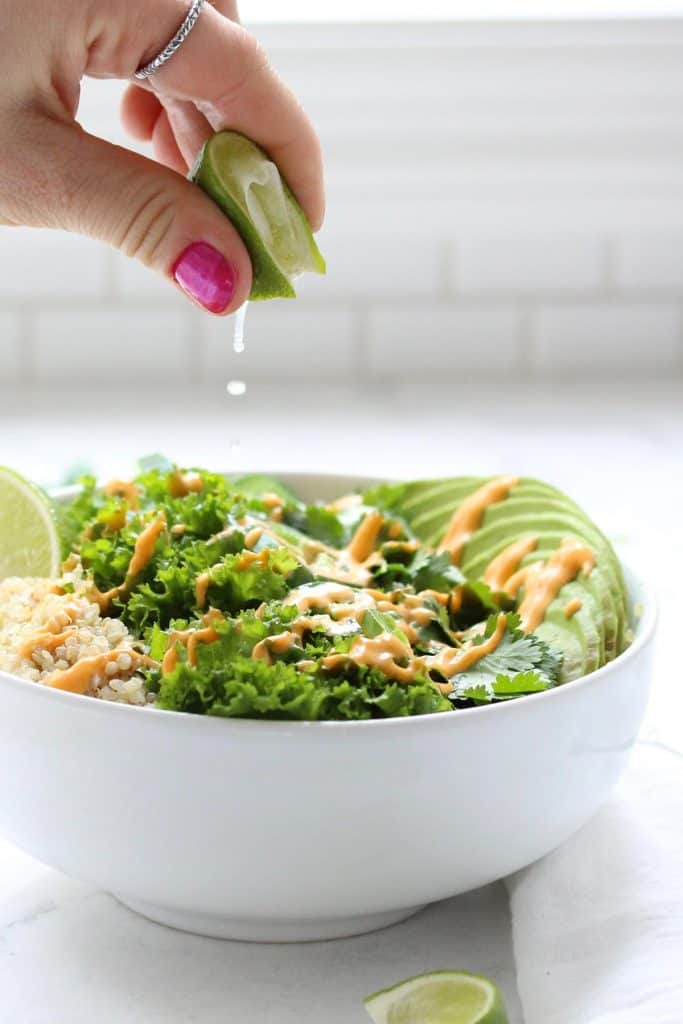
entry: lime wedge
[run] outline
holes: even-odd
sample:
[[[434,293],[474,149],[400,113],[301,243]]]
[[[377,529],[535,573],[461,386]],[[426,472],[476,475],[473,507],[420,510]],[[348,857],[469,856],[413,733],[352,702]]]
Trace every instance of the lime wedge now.
[[[438,971],[410,978],[388,989],[377,992],[365,999],[365,1006],[375,1024],[508,1024],[508,1019],[499,990],[493,982],[482,976],[456,971]]]
[[[60,567],[60,543],[56,515],[49,498],[43,491],[17,473],[7,468],[0,467],[0,580],[10,576],[21,576],[52,577],[58,574]]]
[[[326,273],[325,262],[317,246],[307,219],[276,166],[258,146],[241,134],[223,130],[206,141],[190,174],[190,179],[202,188],[226,214],[240,234],[249,252],[253,268],[253,282],[250,299],[255,300],[296,296],[292,281],[304,272]]]

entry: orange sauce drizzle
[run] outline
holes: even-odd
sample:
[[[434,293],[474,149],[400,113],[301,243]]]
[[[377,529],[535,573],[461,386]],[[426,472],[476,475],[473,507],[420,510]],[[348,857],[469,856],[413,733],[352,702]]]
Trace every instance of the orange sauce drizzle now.
[[[256,644],[252,652],[252,658],[272,663],[272,654],[279,654],[284,653],[290,649],[295,643],[296,637],[293,631],[286,631],[267,638]]]
[[[538,540],[535,536],[518,540],[507,547],[494,558],[486,569],[484,575],[484,582],[495,591],[506,591],[506,585],[518,568],[523,558],[537,548]]]
[[[579,598],[575,598],[568,602],[564,609],[564,614],[567,619],[572,618],[583,606],[583,601]]]
[[[356,530],[347,549],[348,554],[352,561],[360,563],[364,562],[374,550],[384,519],[380,512],[369,512],[364,518]]]
[[[169,493],[172,498],[181,498],[186,496],[191,493],[197,493],[202,491],[203,487],[203,483],[199,474],[190,472],[184,474],[177,470],[169,476],[168,487]]]
[[[489,506],[507,498],[511,489],[519,483],[519,478],[511,476],[505,476],[494,479],[467,497],[453,515],[438,550],[450,552],[453,562],[457,564],[461,557],[464,547],[481,524],[485,513]]]
[[[169,637],[167,649],[162,661],[161,668],[164,674],[172,672],[178,663],[178,656],[177,643],[183,644],[187,650],[187,661],[190,666],[195,667],[197,663],[197,655],[196,648],[200,643],[209,644],[217,641],[219,636],[215,629],[210,625],[202,629],[191,629],[172,632]]]
[[[349,587],[333,582],[328,582],[312,586],[309,590],[304,588],[290,592],[285,599],[283,603],[287,605],[294,604],[300,613],[304,613],[314,608],[329,609],[333,603],[352,603],[357,593]]]
[[[465,672],[487,655],[496,650],[505,632],[507,620],[505,613],[501,613],[498,617],[495,629],[491,636],[480,644],[471,646],[461,651],[446,649],[432,664],[437,667],[448,677]]]
[[[137,538],[132,558],[126,575],[132,579],[138,576],[152,559],[157,541],[166,528],[166,519],[164,513],[159,513],[156,519],[149,523]]]
[[[124,583],[104,593],[93,588],[92,595],[94,600],[99,604],[101,611],[106,611],[115,597],[127,595],[135,579],[141,573],[153,557],[155,546],[160,536],[166,528],[166,519],[164,513],[159,513],[155,519],[147,525],[137,538],[133,554],[127,570]]]
[[[19,656],[26,659],[31,659],[38,648],[48,651],[53,655],[57,647],[65,644],[69,638],[77,635],[76,629],[68,629],[63,632],[56,634],[50,631],[41,632],[32,637],[23,644],[19,649]]]
[[[211,569],[197,576],[195,584],[195,597],[197,607],[201,609],[205,606],[208,589],[212,581]]]
[[[261,538],[264,532],[263,527],[254,527],[246,533],[244,541],[246,548],[253,548]]]
[[[114,480],[106,484],[103,489],[104,496],[108,496],[119,495],[125,498],[131,510],[135,511],[139,509],[139,504],[140,492],[137,486],[132,481]]]
[[[133,672],[138,665],[147,665],[153,667],[158,667],[158,663],[134,650],[130,649],[116,649],[106,653],[82,659],[66,670],[54,672],[44,678],[43,684],[56,689],[81,695],[86,693],[95,679],[103,673],[110,662],[115,662],[121,654],[128,654],[131,659],[131,668],[125,672]]]
[[[235,564],[236,571],[244,571],[254,565],[258,565],[262,567],[267,567],[269,560],[269,548],[265,548],[260,552],[256,553],[251,551],[243,551],[239,558]]]
[[[542,622],[548,607],[565,584],[576,578],[581,570],[587,577],[595,566],[595,555],[592,549],[582,541],[567,539],[545,564],[535,563],[523,571],[525,592],[523,600],[518,610],[521,620],[521,628],[526,633],[530,633]]]
[[[348,655],[340,654],[330,655],[322,659],[322,666],[333,670],[346,664],[351,660],[357,664],[376,667],[389,678],[405,683],[411,683],[415,675],[419,661],[414,658],[411,646],[404,644],[395,634],[383,633],[373,638],[359,637],[354,641]],[[398,661],[408,661],[407,666],[398,665]]]

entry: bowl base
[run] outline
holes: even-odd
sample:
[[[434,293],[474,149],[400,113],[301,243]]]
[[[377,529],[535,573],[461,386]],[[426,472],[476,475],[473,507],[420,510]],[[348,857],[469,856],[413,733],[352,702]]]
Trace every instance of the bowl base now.
[[[319,941],[354,936],[382,929],[403,921],[424,908],[418,906],[380,913],[347,917],[310,919],[279,919],[241,918],[185,911],[156,905],[114,894],[120,903],[129,909],[159,924],[180,930],[214,938],[265,943],[287,943]]]

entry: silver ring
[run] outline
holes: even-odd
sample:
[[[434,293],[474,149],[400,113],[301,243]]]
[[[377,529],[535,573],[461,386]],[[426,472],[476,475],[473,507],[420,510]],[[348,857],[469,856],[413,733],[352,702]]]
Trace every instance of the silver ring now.
[[[139,80],[146,80],[154,74],[178,51],[187,38],[197,22],[201,13],[205,0],[193,0],[187,15],[183,22],[173,37],[160,53],[150,62],[136,71],[133,76]]]

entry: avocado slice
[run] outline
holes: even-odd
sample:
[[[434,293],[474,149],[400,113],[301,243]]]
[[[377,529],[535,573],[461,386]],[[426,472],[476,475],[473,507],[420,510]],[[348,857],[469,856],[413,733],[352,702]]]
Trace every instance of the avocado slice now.
[[[564,539],[572,537],[585,541],[595,552],[596,564],[602,571],[614,603],[617,616],[617,650],[621,650],[623,639],[623,628],[626,618],[626,597],[621,584],[621,577],[615,565],[616,558],[597,529],[567,514],[551,512],[500,518],[489,526],[484,516],[484,524],[465,547],[461,566],[466,575],[477,578],[483,575],[486,567],[493,558],[517,538],[531,534],[537,536],[546,556],[559,547]]]
[[[564,586],[547,610],[544,621],[535,632],[565,652],[564,680],[570,679],[593,670],[616,656],[628,640],[626,591],[620,564],[609,541],[576,503],[552,485],[530,478],[520,478],[506,499],[488,506],[479,527],[465,546],[460,566],[469,578],[481,578],[491,560],[506,547],[523,536],[534,535],[538,541],[536,550],[523,560],[522,565],[549,558],[567,537],[585,541],[595,553],[596,565],[587,577],[581,575]],[[378,498],[406,520],[419,539],[436,548],[454,512],[465,499],[494,478],[461,477],[415,482],[390,486]],[[581,608],[569,619],[563,614],[567,603],[574,597],[581,599]]]

